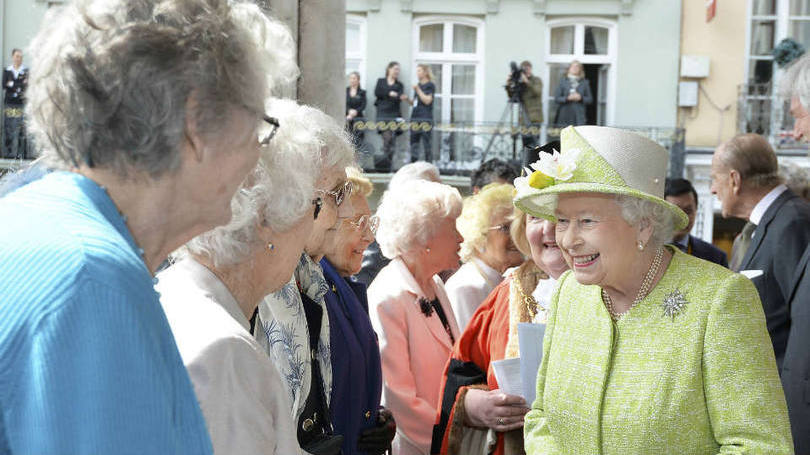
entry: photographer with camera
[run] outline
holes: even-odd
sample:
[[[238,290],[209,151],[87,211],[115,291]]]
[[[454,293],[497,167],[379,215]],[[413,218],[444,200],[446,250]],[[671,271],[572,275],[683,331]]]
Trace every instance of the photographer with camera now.
[[[519,69],[512,61],[511,65],[512,71],[510,71],[505,88],[511,102],[520,102],[519,121],[521,127],[526,127],[530,125],[539,127],[543,120],[543,106],[542,102],[543,90],[543,83],[540,78],[532,74],[532,65],[527,59],[521,62]],[[533,147],[537,143],[538,135],[525,134],[521,137],[524,149]]]

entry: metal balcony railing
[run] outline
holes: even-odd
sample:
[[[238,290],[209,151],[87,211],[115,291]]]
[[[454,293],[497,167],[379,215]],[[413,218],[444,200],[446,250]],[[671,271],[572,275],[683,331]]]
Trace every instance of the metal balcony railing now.
[[[512,127],[494,122],[476,122],[438,123],[432,126],[426,123],[394,122],[377,122],[360,119],[354,122],[355,129],[364,133],[364,138],[358,145],[360,163],[367,172],[378,171],[387,172],[387,169],[375,169],[375,162],[382,156],[380,132],[387,130],[394,130],[400,133],[396,140],[392,170],[397,169],[411,160],[410,144],[408,131],[412,129],[429,130],[431,135],[432,161],[440,170],[443,175],[468,175],[480,166],[482,162],[492,158],[498,158],[520,166],[525,165],[522,141],[524,136],[535,136],[540,144],[558,139],[561,128],[545,124],[536,124]],[[684,130],[680,128],[630,127],[628,128],[659,143],[670,151],[670,175],[682,175],[685,158]],[[421,157],[422,149],[420,144],[418,148]]]

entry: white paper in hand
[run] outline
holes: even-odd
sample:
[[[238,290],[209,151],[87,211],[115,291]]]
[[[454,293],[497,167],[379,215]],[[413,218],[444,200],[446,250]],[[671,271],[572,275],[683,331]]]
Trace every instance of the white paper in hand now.
[[[531,406],[536,397],[537,375],[542,358],[543,346],[543,340],[546,324],[526,323],[517,323],[520,357],[521,379],[523,386],[523,391],[522,395],[526,401],[528,406]]]
[[[521,363],[519,358],[511,358],[491,362],[494,372],[500,390],[506,394],[519,396],[523,397],[523,392],[521,382],[521,372],[520,367]]]

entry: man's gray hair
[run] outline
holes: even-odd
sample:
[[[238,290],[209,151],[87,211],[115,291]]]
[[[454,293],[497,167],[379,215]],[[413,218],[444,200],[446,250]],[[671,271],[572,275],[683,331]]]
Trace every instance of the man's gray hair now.
[[[449,217],[455,219],[460,215],[462,208],[462,200],[458,190],[448,185],[429,181],[409,180],[389,189],[384,193],[376,214],[379,218],[380,222],[376,237],[382,253],[387,258],[392,259],[424,247],[435,233],[440,223]]]
[[[779,92],[782,97],[789,100],[794,96],[798,98],[801,104],[806,110],[810,110],[810,51],[789,65],[787,70],[779,83]]]
[[[624,220],[632,226],[640,227],[641,224],[648,224],[652,227],[653,232],[648,244],[648,247],[656,248],[670,242],[673,236],[675,221],[675,216],[670,210],[659,204],[643,199],[631,196],[621,195],[616,195],[616,201],[621,209],[621,215]]]
[[[111,170],[124,177],[131,171],[142,172],[156,178],[179,167],[180,148],[186,136],[186,117],[192,115],[204,137],[216,138],[229,123],[233,108],[245,108],[259,117],[270,89],[269,80],[280,82],[296,76],[297,70],[292,62],[294,51],[289,33],[280,24],[269,22],[255,5],[224,0],[75,0],[66,6],[50,9],[31,45],[32,67],[26,110],[29,128],[48,163],[55,167],[93,166]]]
[[[210,258],[216,267],[235,264],[247,260],[256,248],[265,248],[259,242],[256,227],[262,223],[277,232],[285,232],[298,223],[305,216],[313,216],[315,191],[315,184],[323,172],[336,168],[342,169],[354,164],[354,151],[350,139],[342,125],[318,109],[298,104],[291,100],[273,99],[268,101],[267,112],[279,120],[280,127],[268,146],[262,148],[259,163],[233,198],[231,205],[233,215],[230,223],[207,232],[191,240],[186,246],[189,252]]]
[[[735,170],[739,173],[744,186],[759,188],[771,188],[781,183],[784,179],[779,175],[778,160],[769,142],[763,137],[757,134],[748,133],[737,135],[720,145],[720,160],[726,168]]]

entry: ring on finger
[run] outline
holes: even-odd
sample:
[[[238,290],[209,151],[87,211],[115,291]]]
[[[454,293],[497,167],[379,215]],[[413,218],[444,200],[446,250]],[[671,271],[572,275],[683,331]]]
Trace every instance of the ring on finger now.
[[[497,420],[497,424],[502,426],[505,425],[505,422],[503,418],[501,417],[500,416]]]

